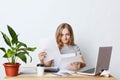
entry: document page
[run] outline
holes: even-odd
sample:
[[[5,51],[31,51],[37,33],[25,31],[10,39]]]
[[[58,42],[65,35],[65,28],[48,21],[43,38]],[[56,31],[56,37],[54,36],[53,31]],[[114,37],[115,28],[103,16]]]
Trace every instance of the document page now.
[[[46,62],[54,59],[55,55],[56,54],[60,54],[57,44],[55,38],[50,38],[46,41],[45,41],[44,45],[41,49],[41,52],[46,52],[46,56],[44,60],[44,62]]]
[[[59,67],[60,65],[60,68],[67,68],[71,63],[76,62],[80,62],[80,56],[76,56],[75,53],[71,53],[71,54],[62,55],[60,63]]]
[[[60,69],[59,72],[55,73],[54,74],[58,76],[68,76],[74,73],[75,73],[75,71],[71,71],[66,69]]]

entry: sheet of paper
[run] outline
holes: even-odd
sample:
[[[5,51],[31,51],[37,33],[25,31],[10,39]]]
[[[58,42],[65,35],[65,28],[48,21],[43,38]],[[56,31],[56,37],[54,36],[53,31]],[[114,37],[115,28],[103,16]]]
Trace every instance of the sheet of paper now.
[[[76,72],[74,71],[73,71],[65,69],[60,69],[59,72],[55,73],[54,74],[58,76],[68,76]]]
[[[67,58],[76,56],[76,54],[74,53],[70,53],[68,54],[61,54],[61,58]]]
[[[57,44],[55,38],[47,38],[49,39],[44,42],[44,46],[41,48],[41,52],[46,52],[47,54],[44,60],[44,62],[46,62],[54,59],[55,55],[56,54],[60,54]]]
[[[76,62],[80,62],[80,56],[72,56],[74,57],[61,58],[60,65],[61,70],[63,68],[67,68],[71,63]]]

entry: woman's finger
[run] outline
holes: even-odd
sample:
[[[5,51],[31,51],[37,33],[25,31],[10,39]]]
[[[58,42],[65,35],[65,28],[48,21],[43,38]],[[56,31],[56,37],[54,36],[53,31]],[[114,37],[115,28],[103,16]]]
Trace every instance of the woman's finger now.
[[[45,54],[47,53],[44,52],[40,53],[40,55],[47,55]]]

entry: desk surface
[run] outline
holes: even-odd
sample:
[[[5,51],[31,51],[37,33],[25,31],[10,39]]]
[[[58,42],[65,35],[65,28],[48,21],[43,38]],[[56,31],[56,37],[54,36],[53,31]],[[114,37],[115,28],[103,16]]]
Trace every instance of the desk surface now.
[[[81,80],[79,79],[86,80],[117,80],[115,78],[111,76],[112,77],[106,77],[94,76],[90,76],[77,74],[73,74],[68,76],[57,76],[51,73],[45,73],[45,75],[41,76],[37,76],[37,74],[21,74],[15,77],[5,77],[4,80]]]

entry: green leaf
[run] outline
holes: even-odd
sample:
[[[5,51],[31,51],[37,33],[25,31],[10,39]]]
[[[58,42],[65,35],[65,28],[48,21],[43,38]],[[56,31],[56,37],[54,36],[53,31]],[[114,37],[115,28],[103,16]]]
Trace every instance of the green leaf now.
[[[7,45],[11,47],[11,42],[9,38],[5,33],[1,32],[5,42],[6,42]]]
[[[30,58],[30,62],[32,62],[32,57],[28,54],[30,53],[25,50],[23,50],[25,55],[26,53]]]
[[[27,50],[29,51],[33,51],[37,48],[35,46],[34,48],[28,47]]]
[[[27,62],[26,57],[24,52],[21,52],[16,55],[16,56],[20,58],[22,61],[26,63]]]
[[[26,47],[28,46],[24,43],[19,41],[18,44],[19,42],[18,47],[19,48],[22,46]]]
[[[2,57],[7,58],[9,58],[13,56],[14,56],[15,53],[9,49],[8,48],[7,53]]]
[[[7,54],[6,52],[3,56],[4,58],[8,58]]]
[[[14,44],[18,42],[18,36],[14,30],[8,25],[7,26],[8,30],[12,38],[12,43]]]
[[[28,48],[20,48],[19,47],[18,52],[27,52],[26,49]]]
[[[6,49],[2,47],[0,49],[5,53],[6,53]]]

